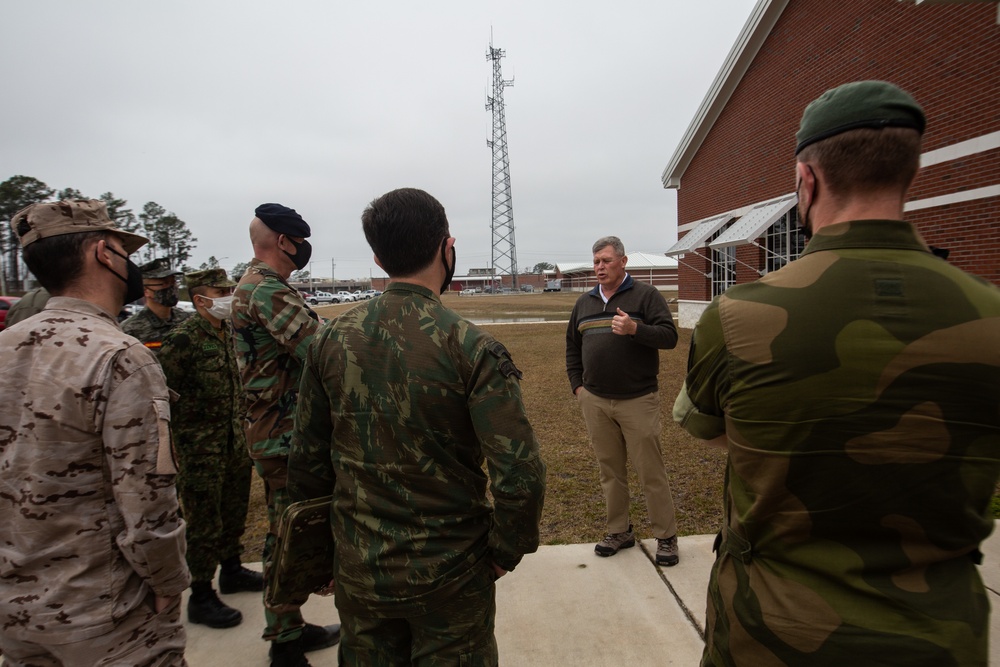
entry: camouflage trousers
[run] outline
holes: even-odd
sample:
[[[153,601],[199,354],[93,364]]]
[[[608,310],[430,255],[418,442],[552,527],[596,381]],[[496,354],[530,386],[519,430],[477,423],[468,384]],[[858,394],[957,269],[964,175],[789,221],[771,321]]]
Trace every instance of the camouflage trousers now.
[[[393,667],[399,665],[410,665],[414,667],[496,667],[498,663],[498,650],[494,632],[495,620],[495,574],[487,562],[483,562],[469,584],[439,607],[424,615],[402,618],[387,616],[366,617],[340,610],[341,638],[338,657],[340,665],[363,665],[367,667]]]
[[[254,465],[265,484],[269,527],[265,540],[263,551],[263,571],[265,583],[269,580],[277,534],[279,519],[290,504],[286,486],[287,474],[287,459],[254,459]],[[283,606],[281,612],[273,611],[264,604],[265,628],[262,636],[264,640],[281,642],[290,641],[299,637],[305,622],[299,609],[288,611],[288,606]]]
[[[252,473],[251,463],[245,449],[235,448],[231,453],[223,454],[184,455],[180,451],[180,473],[177,479],[177,489],[186,524],[187,551],[186,556],[193,582],[212,581],[218,563],[242,553],[241,538],[245,530]]]
[[[150,594],[146,602],[118,621],[113,631],[100,636],[70,643],[45,645],[9,639],[0,632],[0,643],[5,667],[185,667],[187,663],[184,658],[186,635],[180,619],[180,597],[159,615],[154,611],[154,595]]]

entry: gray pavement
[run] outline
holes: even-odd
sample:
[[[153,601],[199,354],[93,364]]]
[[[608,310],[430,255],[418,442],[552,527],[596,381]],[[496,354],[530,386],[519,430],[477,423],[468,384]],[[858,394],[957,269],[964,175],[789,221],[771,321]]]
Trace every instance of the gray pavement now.
[[[680,563],[672,568],[657,567],[652,560],[656,540],[649,539],[608,559],[596,557],[591,544],[542,546],[536,554],[527,555],[517,569],[497,582],[497,634],[501,665],[542,667],[570,664],[578,667],[618,665],[642,666],[697,665],[702,651],[706,593],[714,535],[679,537]],[[226,602],[244,612],[243,625],[222,631],[188,624],[188,661],[192,667],[267,667],[267,645],[259,637],[264,624],[259,594],[223,595]],[[995,530],[984,546],[984,560],[980,570],[991,597],[991,666],[1000,667],[1000,531]],[[307,621],[325,625],[339,621],[332,597],[312,597],[303,610]],[[308,655],[313,667],[337,665],[335,647]]]

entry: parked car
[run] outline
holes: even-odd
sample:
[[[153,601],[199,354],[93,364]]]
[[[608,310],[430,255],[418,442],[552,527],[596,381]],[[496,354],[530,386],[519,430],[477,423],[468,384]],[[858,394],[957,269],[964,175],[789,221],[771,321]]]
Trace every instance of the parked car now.
[[[378,296],[382,294],[382,292],[378,290],[370,289],[362,292],[362,296],[366,299],[370,299]]]
[[[20,300],[20,297],[0,296],[0,330],[4,330],[7,312],[13,304]]]
[[[317,305],[321,303],[340,303],[343,299],[336,295],[322,291],[315,291],[307,301],[313,305]]]
[[[465,296],[474,295],[476,294],[476,290],[472,288],[465,288],[467,289],[462,289],[459,294],[461,296]]]
[[[353,302],[357,300],[357,297],[353,294],[349,292],[345,291],[339,291],[335,296],[339,298],[342,302]]]

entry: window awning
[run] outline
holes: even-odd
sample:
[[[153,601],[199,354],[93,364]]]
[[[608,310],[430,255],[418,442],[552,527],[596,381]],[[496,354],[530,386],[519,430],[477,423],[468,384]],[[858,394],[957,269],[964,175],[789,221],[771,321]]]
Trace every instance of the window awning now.
[[[775,200],[771,200],[757,205],[733,224],[722,234],[708,245],[714,249],[732,246],[749,244],[760,236],[783,215],[797,204],[797,195],[793,193]]]
[[[708,238],[735,217],[729,213],[721,215],[704,220],[699,223],[669,249],[664,253],[668,256],[673,256],[682,255],[693,250],[697,247],[702,246]]]

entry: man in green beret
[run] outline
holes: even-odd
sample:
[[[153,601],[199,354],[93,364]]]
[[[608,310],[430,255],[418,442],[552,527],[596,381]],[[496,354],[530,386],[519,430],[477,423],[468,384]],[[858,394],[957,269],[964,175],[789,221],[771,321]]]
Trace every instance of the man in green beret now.
[[[158,258],[139,266],[142,273],[145,302],[145,309],[122,322],[122,328],[125,333],[134,336],[155,352],[159,351],[164,335],[174,327],[191,316],[191,313],[176,307],[178,300],[178,288],[175,276],[181,275],[181,271],[171,268],[168,258]]]
[[[795,172],[800,222],[811,237],[802,257],[753,283],[732,287],[710,304],[693,333],[687,380],[674,406],[674,417],[692,435],[728,449],[723,525],[709,587],[704,665],[987,665],[989,602],[977,568],[980,545],[994,527],[989,508],[1000,470],[1000,290],[935,257],[903,213],[908,190],[918,171],[925,112],[910,95],[886,81],[862,81],[830,89],[805,109],[797,139]]]
[[[180,395],[173,405],[175,446],[179,470],[177,488],[187,524],[187,562],[192,575],[192,592],[187,607],[188,621],[219,629],[238,625],[242,620],[242,613],[221,602],[212,585],[217,565],[221,566],[219,586],[223,594],[245,591],[260,592],[263,588],[262,574],[241,567],[240,553],[248,507],[252,468],[245,443],[242,407],[243,394],[229,319],[236,283],[230,280],[223,269],[216,268],[189,273],[184,277],[198,315],[187,319],[165,335],[158,355],[169,387]]]

